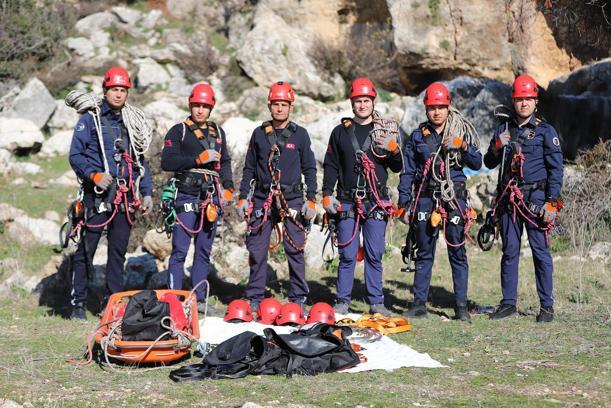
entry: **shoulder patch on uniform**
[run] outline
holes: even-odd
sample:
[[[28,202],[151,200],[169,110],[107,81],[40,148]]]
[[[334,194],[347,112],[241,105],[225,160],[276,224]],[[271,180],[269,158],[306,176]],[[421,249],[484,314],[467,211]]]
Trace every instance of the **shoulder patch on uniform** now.
[[[164,147],[172,147],[173,145],[172,140],[170,139],[166,139],[164,142]]]
[[[83,131],[85,128],[85,123],[81,122],[78,122],[75,129],[78,132]]]
[[[284,146],[288,149],[294,150],[295,148],[295,144],[291,143],[288,143]]]
[[[554,145],[558,147],[560,146],[560,142],[558,137],[554,137],[552,141]]]

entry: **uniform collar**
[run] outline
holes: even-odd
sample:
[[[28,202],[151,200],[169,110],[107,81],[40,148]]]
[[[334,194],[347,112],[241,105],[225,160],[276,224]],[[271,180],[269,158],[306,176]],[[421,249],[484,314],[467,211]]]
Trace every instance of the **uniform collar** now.
[[[530,125],[528,126],[532,127],[536,127],[537,121],[536,116],[534,113],[532,116],[531,114],[530,120],[522,126]],[[519,127],[518,123],[518,119],[517,116],[514,116],[513,120],[516,126]]]
[[[439,137],[440,135],[435,129],[435,128],[430,121],[427,121],[425,125],[425,126],[431,133],[432,134]]]
[[[104,99],[100,108],[101,109],[100,111],[101,115],[105,116],[107,115],[113,117],[121,117],[121,115],[115,115],[113,110],[105,99]]]

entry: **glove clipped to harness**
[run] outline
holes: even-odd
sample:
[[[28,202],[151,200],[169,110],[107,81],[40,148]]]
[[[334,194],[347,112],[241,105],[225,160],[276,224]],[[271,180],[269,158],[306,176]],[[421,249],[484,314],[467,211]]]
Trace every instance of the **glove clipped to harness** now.
[[[540,217],[541,217],[543,222],[547,224],[550,224],[554,222],[557,217],[558,211],[554,203],[548,202],[547,201],[541,210]]]
[[[341,211],[341,204],[335,197],[331,196],[324,196],[323,199],[323,207],[325,211],[329,214],[333,215],[337,214],[338,211]]]
[[[91,181],[93,181],[96,186],[104,191],[106,191],[113,181],[113,177],[110,174],[106,173],[99,172],[97,173],[92,173],[90,176]]]
[[[243,219],[246,217],[246,213],[248,208],[248,202],[246,199],[240,198],[236,207],[235,208],[236,212],[239,217]]]
[[[316,209],[316,205],[314,200],[307,200],[303,205],[301,209],[301,213],[305,219],[309,221],[313,219],[316,215],[317,214]]]
[[[211,162],[215,162],[219,161],[221,156],[220,153],[213,149],[207,149],[202,152],[197,156],[196,160],[196,164],[201,165],[207,164]]]

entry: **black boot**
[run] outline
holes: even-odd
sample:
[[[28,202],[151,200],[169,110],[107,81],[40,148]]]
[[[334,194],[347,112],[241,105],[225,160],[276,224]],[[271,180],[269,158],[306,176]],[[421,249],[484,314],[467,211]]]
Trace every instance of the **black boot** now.
[[[540,309],[540,313],[538,314],[536,318],[536,322],[551,322],[553,321],[554,313],[553,306],[545,307],[542,306]]]
[[[85,321],[87,320],[86,313],[85,303],[83,302],[79,302],[74,305],[70,317],[71,320],[78,320]]]
[[[471,322],[471,318],[467,308],[467,304],[465,303],[457,303],[455,310],[456,315],[455,316],[456,319],[462,321]]]
[[[490,319],[501,319],[515,315],[517,312],[516,305],[502,304],[497,308],[498,309],[489,315]]]
[[[410,318],[426,318],[428,314],[426,307],[426,302],[418,300],[415,300],[406,312],[403,313],[403,316]]]

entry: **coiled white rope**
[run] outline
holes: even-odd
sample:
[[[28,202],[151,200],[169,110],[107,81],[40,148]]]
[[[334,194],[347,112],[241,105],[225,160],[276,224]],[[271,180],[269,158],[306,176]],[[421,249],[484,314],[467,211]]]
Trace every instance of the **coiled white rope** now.
[[[461,161],[461,155],[459,151],[447,151],[443,156],[445,178],[437,174],[435,164],[439,156],[443,151],[443,142],[434,154],[433,163],[431,170],[431,176],[435,182],[439,183],[440,187],[440,198],[445,202],[449,204],[452,209],[455,209],[454,201],[455,197],[453,182],[451,178],[450,170],[452,166],[459,166]],[[450,106],[448,116],[444,130],[445,137],[452,135],[461,135],[463,139],[468,145],[472,145],[479,150],[481,142],[479,135],[473,124],[467,119],[462,114],[458,109]]]
[[[152,140],[153,131],[148,123],[142,110],[126,103],[121,110],[121,115],[128,132],[130,144],[135,155],[135,159],[139,172],[139,176],[136,182],[136,189],[139,190],[139,181],[144,176],[145,170],[140,161],[140,156],[144,154],[148,149]],[[65,101],[66,105],[73,108],[80,114],[88,112],[93,116],[104,164],[104,172],[109,174],[109,167],[105,151],[102,133],[100,114],[100,106],[104,100],[93,92],[89,93],[81,90],[73,90],[66,96]]]

